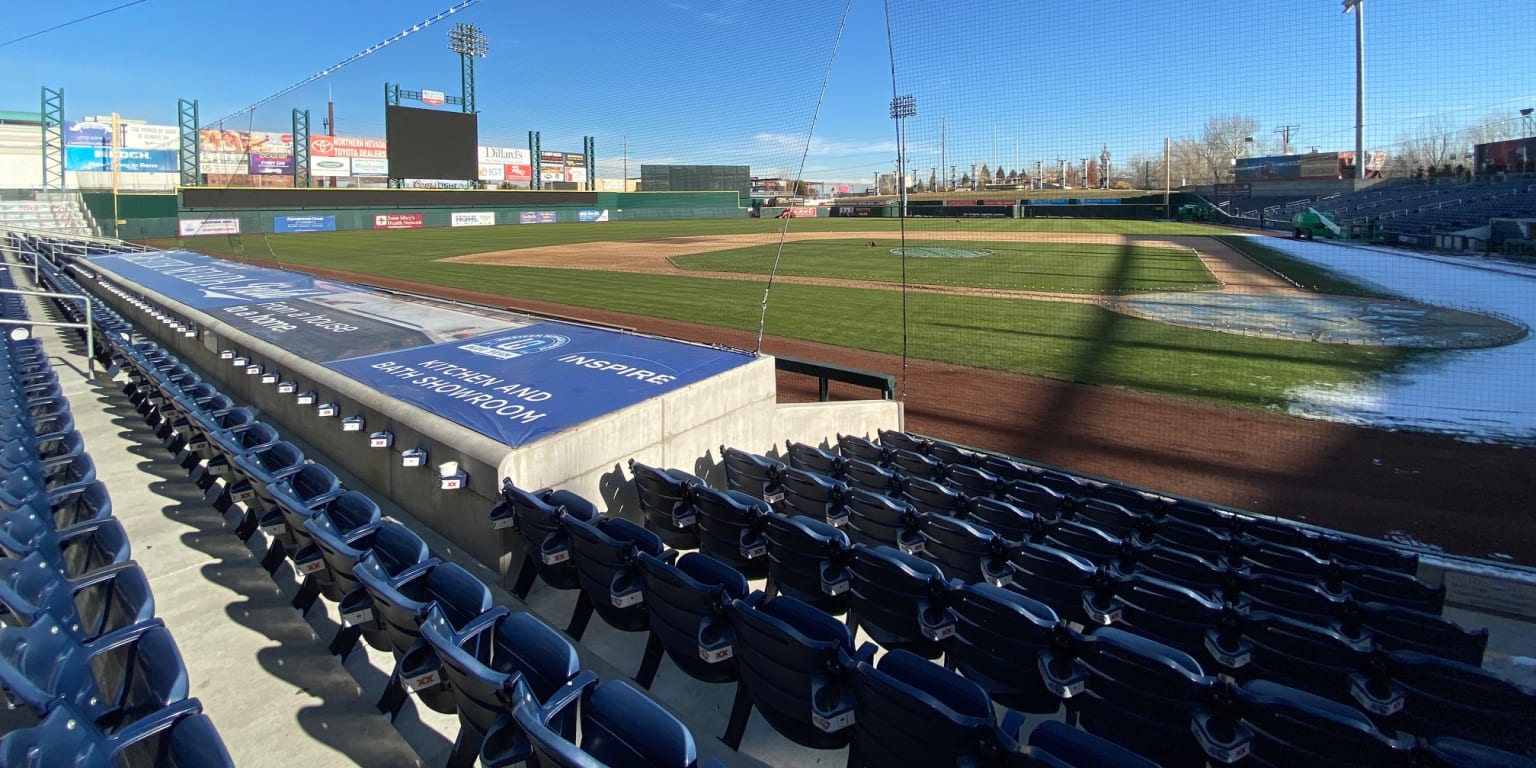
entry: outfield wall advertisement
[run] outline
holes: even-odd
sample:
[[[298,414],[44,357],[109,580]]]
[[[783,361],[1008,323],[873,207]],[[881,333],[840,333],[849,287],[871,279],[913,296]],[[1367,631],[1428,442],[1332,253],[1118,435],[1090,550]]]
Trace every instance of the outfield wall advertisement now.
[[[273,232],[279,234],[309,232],[329,232],[336,231],[336,215],[307,215],[305,216],[275,216],[273,220]]]
[[[226,261],[185,251],[88,256],[94,267],[208,314],[235,328],[306,357],[383,394],[515,447],[749,364],[754,356],[741,352],[531,318],[507,312],[466,313],[436,304],[421,304],[371,290],[286,271]]]
[[[481,211],[478,212],[452,212],[450,219],[450,226],[457,227],[495,226],[495,212]]]
[[[184,237],[240,234],[240,220],[236,218],[203,218],[199,219],[179,219],[178,228],[179,235]]]
[[[423,227],[423,214],[419,213],[389,213],[374,215],[373,230],[419,229]]]

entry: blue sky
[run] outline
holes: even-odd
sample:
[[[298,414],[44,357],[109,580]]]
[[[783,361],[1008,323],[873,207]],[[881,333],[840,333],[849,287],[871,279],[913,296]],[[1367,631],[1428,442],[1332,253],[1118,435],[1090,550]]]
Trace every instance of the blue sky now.
[[[1278,144],[1275,127],[1298,125],[1292,146],[1352,149],[1354,28],[1336,0],[1257,2],[1098,0],[889,0],[897,92],[916,96],[919,115],[908,122],[909,157],[922,178],[940,162],[940,120],[946,125],[946,160],[968,171],[971,162],[1030,168],[1036,160],[1094,158],[1106,144],[1119,165],[1137,154],[1160,154],[1163,136],[1192,137],[1211,116],[1238,114],[1260,121],[1259,141]],[[583,135],[595,136],[602,176],[619,176],[626,143],[631,176],[642,162],[750,163],[759,175],[796,173],[844,7],[838,0],[765,3],[757,0],[593,0],[565,5],[485,1],[449,19],[480,25],[489,37],[490,56],[478,65],[481,144],[526,147],[527,130],[540,130],[544,148],[580,152]],[[452,0],[375,0],[369,3],[272,0],[258,5],[186,0],[148,0],[140,5],[0,49],[0,109],[36,110],[42,85],[64,88],[67,118],[108,113],[174,125],[176,98],[198,98],[205,126],[448,8]],[[1464,124],[1536,106],[1536,61],[1523,41],[1536,26],[1536,2],[1520,0],[1450,3],[1440,0],[1367,0],[1367,146],[1381,149],[1435,121]],[[863,183],[895,162],[895,130],[886,112],[893,91],[884,2],[853,0],[807,160],[806,177]],[[286,131],[293,107],[308,108],[317,134],[328,94],[336,101],[338,134],[383,136],[383,83],[458,92],[458,58],[446,50],[446,23],[426,28],[328,77],[231,121],[226,127]],[[6,39],[119,4],[122,0],[6,4]]]

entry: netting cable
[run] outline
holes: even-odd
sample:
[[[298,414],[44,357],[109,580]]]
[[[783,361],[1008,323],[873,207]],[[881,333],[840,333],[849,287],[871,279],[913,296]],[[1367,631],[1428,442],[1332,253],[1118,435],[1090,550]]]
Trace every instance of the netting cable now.
[[[839,24],[826,67],[809,128],[791,191],[798,189],[803,178],[805,168],[828,85],[852,5],[852,0],[847,0]],[[765,286],[760,308],[760,315],[755,352],[761,354],[770,295],[783,252],[791,217],[786,217],[780,229],[778,242],[772,266]]]
[[[899,228],[901,279],[901,348],[902,370],[899,400],[905,401],[908,375],[908,298],[906,222],[906,205],[899,205]],[[891,75],[893,122],[896,127],[896,140],[899,155],[905,151],[902,133],[903,117],[897,115],[895,108],[898,98],[897,73],[889,4],[889,0],[884,0],[883,5]],[[906,173],[904,156],[898,164],[896,184],[900,201],[905,199]],[[875,190],[879,191],[878,177]]]

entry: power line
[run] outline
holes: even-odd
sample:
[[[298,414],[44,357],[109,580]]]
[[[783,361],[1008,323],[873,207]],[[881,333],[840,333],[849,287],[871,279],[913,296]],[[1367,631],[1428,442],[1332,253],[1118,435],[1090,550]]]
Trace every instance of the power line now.
[[[0,48],[51,32],[105,15],[109,13],[143,3],[148,0],[133,0],[120,5],[77,18],[60,24],[0,43]]]

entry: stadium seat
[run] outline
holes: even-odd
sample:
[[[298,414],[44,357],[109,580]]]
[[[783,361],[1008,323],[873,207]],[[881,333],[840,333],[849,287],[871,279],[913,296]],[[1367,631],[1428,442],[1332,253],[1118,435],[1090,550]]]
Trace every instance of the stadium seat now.
[[[918,452],[907,449],[895,448],[889,448],[889,467],[906,478],[919,478],[935,481],[942,481],[945,477],[944,465],[936,459]]]
[[[37,725],[0,735],[0,764],[15,768],[50,768],[67,764],[71,768],[117,768],[124,765],[150,765],[167,768],[234,768],[234,764],[217,732],[196,699],[188,699],[145,715],[116,734],[109,735],[91,725],[88,718],[66,705],[56,707]]]
[[[1507,751],[1528,755],[1536,751],[1536,690],[1474,666],[1409,651],[1390,651],[1375,658],[1376,665],[1370,673],[1377,687],[1389,687],[1392,693],[1401,695],[1401,710],[1371,713],[1384,726],[1429,739],[1444,737],[1459,738]]]
[[[600,516],[589,522],[567,515],[564,524],[570,538],[581,594],[566,632],[575,640],[580,640],[594,611],[609,625],[621,631],[640,632],[649,630],[641,576],[635,560],[641,552],[660,558],[666,549],[658,535],[627,520]]]
[[[531,493],[517,487],[508,480],[503,483],[500,499],[490,512],[489,517],[493,527],[510,524],[522,540],[524,553],[523,561],[511,592],[520,599],[525,599],[537,578],[552,588],[566,590],[579,588],[575,567],[571,560],[569,542],[561,521],[564,514],[589,522],[597,517],[598,511],[592,503],[571,491],[545,489]]]
[[[875,664],[868,661],[853,662],[848,678],[856,703],[856,720],[853,725],[848,765],[881,768],[901,766],[980,765],[999,763],[1004,755],[1018,751],[1017,733],[1023,717],[1011,713],[1000,726],[996,721],[991,700],[979,685],[905,650],[891,650]]]
[[[27,627],[0,627],[0,682],[11,702],[27,707],[40,719],[59,704],[67,704],[95,726],[108,733],[116,732],[144,716],[187,697],[189,681],[181,655],[164,624],[156,618],[82,642],[46,615]]]
[[[301,451],[290,442],[278,441],[260,452],[235,454],[232,463],[240,479],[226,489],[214,506],[224,512],[234,502],[243,502],[247,504],[241,523],[235,532],[244,540],[256,531],[261,513],[274,507],[268,487],[296,473],[306,465]]]
[[[784,463],[775,459],[729,447],[721,446],[720,450],[725,471],[728,490],[739,491],[774,504],[782,498],[782,474],[785,468]]]
[[[932,441],[907,432],[879,429],[877,433],[877,438],[880,445],[891,450],[902,450],[921,455],[929,455],[932,445]]]
[[[821,448],[792,441],[785,444],[789,467],[825,476],[829,478],[842,478],[846,459],[838,453],[821,449]]]
[[[363,587],[356,574],[357,566],[367,557],[387,576],[394,577],[431,560],[427,544],[416,534],[399,522],[385,521],[360,538],[351,540],[333,539],[318,531],[315,540],[342,595],[337,607],[345,625],[333,639],[330,651],[344,659],[360,637],[377,650],[390,649],[389,641],[368,590]]]
[[[1124,540],[1135,538],[1149,538],[1156,526],[1156,522],[1150,514],[1131,510],[1119,504],[1096,497],[1086,500],[1074,510],[1072,519],[1076,522],[1086,524]]]
[[[1363,603],[1352,600],[1345,605],[1345,613],[1341,620],[1342,631],[1351,637],[1368,630],[1377,646],[1384,649],[1412,651],[1480,667],[1490,637],[1487,629],[1468,630],[1444,617],[1380,603]]]
[[[432,606],[420,632],[440,660],[442,676],[452,693],[460,725],[448,763],[449,768],[471,768],[482,749],[488,733],[495,727],[509,727],[512,698],[519,682],[524,684],[540,704],[551,702],[567,685],[578,690],[582,686],[580,661],[575,647],[557,631],[528,612],[515,613],[499,605],[455,631],[440,607]],[[488,762],[505,763],[525,759],[532,753],[525,740],[504,739],[499,743],[514,749],[494,755]],[[553,729],[568,739],[576,737],[574,712],[561,713]]]
[[[49,522],[29,509],[0,514],[0,553],[9,558],[20,559],[36,553],[46,559],[66,578],[78,578],[98,568],[125,562],[130,558],[130,547],[125,530],[117,519],[112,517],[71,526],[62,531],[56,531]]]
[[[1044,714],[1056,713],[1064,693],[1074,683],[1071,658],[1061,658],[1054,648],[1064,625],[1053,610],[1044,604],[990,584],[972,583],[958,588],[950,595],[950,606],[956,618],[955,634],[948,647],[948,662],[964,676],[979,685],[997,703],[1014,711]]]
[[[1024,541],[1031,538],[1048,521],[1009,502],[990,498],[976,497],[971,499],[967,515],[965,519],[971,523],[985,527],[1000,536],[1012,542]]]
[[[1210,654],[1222,647],[1216,642],[1225,616],[1226,608],[1222,602],[1183,586],[1146,575],[1137,574],[1114,578],[1112,592],[1120,607],[1120,615],[1113,625],[1182,651],[1199,660],[1210,659]]]
[[[1046,519],[1055,519],[1061,515],[1067,504],[1066,498],[1054,490],[1028,480],[1009,480],[1005,475],[998,475],[1003,479],[1004,487],[1003,499],[1024,511]]]
[[[362,552],[354,548],[355,544],[373,533],[381,524],[381,510],[371,498],[359,491],[349,490],[329,500],[304,522],[305,531],[311,542],[309,547],[296,553],[294,557],[301,573],[314,584],[317,592],[332,601],[338,601],[357,584],[351,569]],[[308,610],[301,599],[295,598],[295,607]]]
[[[274,537],[263,565],[270,571],[276,567],[285,553],[291,556],[312,543],[304,524],[319,508],[346,491],[333,471],[321,464],[309,463],[301,467],[298,471],[269,487],[268,491],[274,506],[264,511],[258,519],[260,530]]]
[[[865,437],[838,434],[837,439],[837,447],[841,456],[849,460],[859,460],[879,466],[884,466],[888,464],[888,450]]]
[[[697,513],[692,502],[692,488],[704,485],[703,481],[693,475],[674,469],[664,470],[648,466],[631,459],[628,464],[632,473],[646,527],[657,534],[667,546],[676,549],[698,549]]]
[[[900,497],[917,509],[921,513],[963,517],[968,511],[967,499],[958,491],[933,480],[918,478],[912,478],[900,481]]]
[[[498,760],[503,739],[526,735],[539,765],[554,768],[696,768],[712,768],[719,765],[716,761],[699,762],[693,736],[680,721],[639,690],[624,681],[598,682],[591,678],[552,705],[541,705],[525,685],[519,685],[512,710],[519,734],[513,734],[511,728],[498,730],[487,737],[480,759],[485,768],[500,768],[511,763]],[[579,705],[579,744],[563,736],[551,726],[565,708]]]
[[[1349,638],[1332,629],[1279,615],[1255,610],[1231,620],[1226,630],[1238,639],[1222,646],[1226,652],[1222,671],[1242,681],[1264,679],[1348,704],[1355,704],[1354,676],[1369,667],[1374,649],[1369,638]]]
[[[378,703],[380,711],[393,715],[397,713],[408,691],[414,691],[427,706],[438,712],[455,712],[452,695],[437,672],[440,665],[436,655],[421,637],[421,624],[434,606],[445,623],[441,629],[459,631],[492,608],[493,600],[488,587],[461,566],[432,558],[392,575],[370,555],[358,560],[355,575],[372,600],[396,661],[392,677]]]
[[[782,517],[776,515],[763,518],[768,545],[768,579],[765,590],[770,597],[780,594],[793,597],[831,615],[843,615],[847,609],[851,576],[847,569],[848,552],[852,545],[846,533],[820,520],[801,515]]]
[[[1118,618],[1119,604],[1112,596],[1109,574],[1082,557],[1045,545],[1026,542],[1015,547],[1009,557],[1009,564],[1013,567],[1011,590],[1046,604],[1064,619],[1088,626],[1111,623]]]
[[[973,500],[986,499],[990,500],[1000,498],[1004,490],[1004,484],[999,477],[983,470],[965,465],[951,465],[946,468],[944,475],[945,481],[953,488]]]
[[[941,440],[930,441],[929,454],[943,462],[951,471],[961,466],[974,467],[980,467],[987,455],[969,450]]]
[[[849,570],[852,577],[848,625],[855,630],[861,629],[885,650],[906,649],[926,658],[937,658],[943,655],[945,641],[954,633],[955,619],[948,606],[949,593],[953,587],[936,565],[888,546],[867,547],[857,546],[850,550]]]
[[[877,650],[869,643],[855,650],[851,630],[843,623],[811,605],[786,595],[765,599],[757,594],[731,604],[730,619],[736,634],[736,659],[740,676],[738,693],[724,740],[732,749],[738,749],[753,708],[779,733],[799,745],[817,749],[838,749],[847,745],[854,713],[854,699],[844,679],[845,662],[869,661]]]
[[[694,505],[699,515],[698,526],[701,551],[737,570],[751,580],[766,577],[768,569],[767,541],[763,531],[763,518],[775,514],[769,503],[761,498],[741,491],[723,491],[707,487],[695,488],[693,496]]]
[[[746,577],[725,563],[702,553],[684,553],[671,563],[641,551],[636,558],[642,578],[650,630],[646,651],[635,680],[643,688],[651,688],[664,651],[678,668],[694,679],[710,683],[733,682],[737,680],[737,665],[734,659],[735,635],[728,617],[728,605],[749,595]]]
[[[1536,768],[1536,758],[1497,749],[1461,739],[1445,737],[1425,741],[1417,754],[1421,765],[1427,768]]]
[[[854,545],[876,546],[883,545],[895,547],[908,554],[921,552],[924,542],[922,531],[924,516],[906,502],[853,486],[845,497],[845,508],[848,514],[847,522],[841,527]]]
[[[923,539],[923,545],[918,555],[939,566],[947,577],[965,582],[984,582],[999,586],[1006,586],[1012,582],[1012,568],[1008,563],[1009,547],[1006,541],[989,530],[959,519],[942,515],[928,515],[922,522],[920,532]]]
[[[786,515],[803,515],[839,526],[845,518],[844,501],[848,486],[828,476],[793,468],[786,470],[783,476],[785,495],[783,510]]]
[[[894,496],[899,494],[902,482],[895,472],[883,466],[855,457],[848,457],[844,465],[843,478],[851,488],[861,489],[877,494]]]
[[[1114,483],[1111,483],[1097,489],[1092,498],[1104,502],[1116,505],[1134,514],[1150,516],[1155,519],[1164,516],[1171,502],[1161,498],[1151,496],[1131,487]]]
[[[1125,540],[1087,524],[1061,520],[1043,528],[1040,542],[1080,556],[1102,567],[1126,570],[1134,562],[1135,550],[1132,542]]]
[[[1358,709],[1303,691],[1265,680],[1250,681],[1233,692],[1241,731],[1250,739],[1247,755],[1237,764],[1259,768],[1286,768],[1303,765],[1321,768],[1395,768],[1409,764],[1409,756],[1414,745],[1412,739],[1383,733]]]
[[[42,553],[34,553],[22,559],[0,559],[0,615],[6,624],[28,626],[48,617],[78,642],[89,642],[109,633],[149,621],[154,617],[154,601],[147,578],[136,562],[131,560],[96,569],[78,578],[65,578]]]

